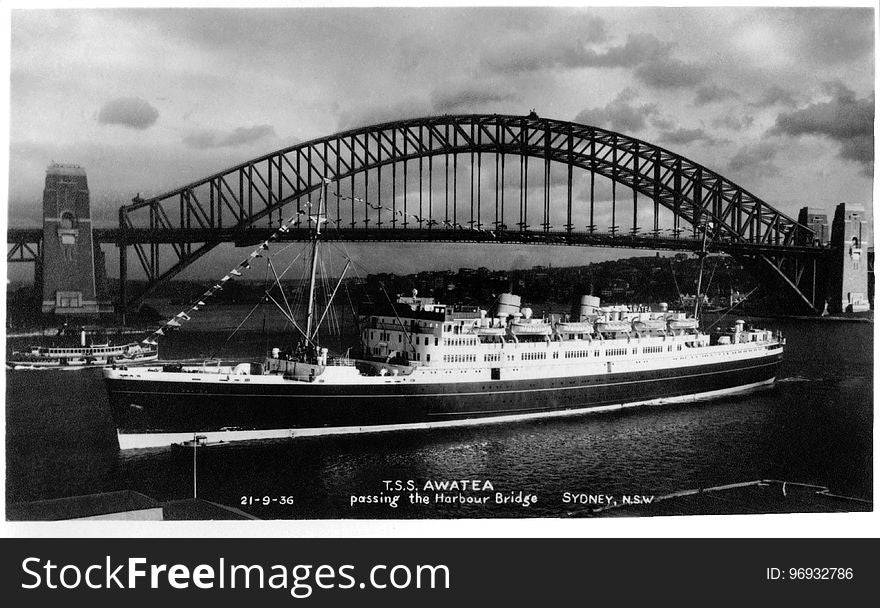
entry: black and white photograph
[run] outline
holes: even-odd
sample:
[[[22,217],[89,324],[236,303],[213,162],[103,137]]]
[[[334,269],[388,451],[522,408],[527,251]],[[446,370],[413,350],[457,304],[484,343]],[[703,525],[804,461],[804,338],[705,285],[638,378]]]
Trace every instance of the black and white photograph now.
[[[257,8],[214,5],[5,8],[9,26],[5,347],[5,517],[8,522],[123,521],[144,531],[168,521],[231,521],[246,533],[254,520],[553,520],[556,525],[619,519],[754,515],[837,514],[873,512],[873,210],[876,6],[390,6],[276,5]]]

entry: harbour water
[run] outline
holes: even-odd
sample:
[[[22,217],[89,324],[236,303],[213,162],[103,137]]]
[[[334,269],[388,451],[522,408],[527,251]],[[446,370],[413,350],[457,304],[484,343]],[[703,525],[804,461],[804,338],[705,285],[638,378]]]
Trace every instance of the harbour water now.
[[[294,519],[329,518],[414,518],[559,517],[585,506],[572,500],[599,500],[603,496],[657,496],[680,490],[762,479],[779,479],[826,486],[836,493],[872,500],[872,323],[826,323],[774,320],[763,323],[783,331],[788,343],[776,386],[759,392],[690,405],[667,406],[533,422],[453,429],[291,439],[200,449],[198,455],[198,497],[236,507],[261,518]],[[192,452],[161,449],[119,453],[99,369],[80,371],[7,371],[7,503],[128,489],[136,490],[163,502],[192,496]],[[223,345],[229,334],[202,326],[172,334],[162,344],[162,358],[183,359],[209,356],[259,356],[267,342],[252,326]],[[414,492],[429,502],[412,501]],[[730,512],[719,502],[718,513]]]

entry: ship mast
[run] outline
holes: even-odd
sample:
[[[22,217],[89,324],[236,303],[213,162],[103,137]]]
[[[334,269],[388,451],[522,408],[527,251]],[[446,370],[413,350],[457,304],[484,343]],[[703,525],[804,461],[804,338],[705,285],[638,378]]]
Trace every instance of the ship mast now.
[[[708,226],[708,221],[704,226],[702,238],[701,249],[697,254],[700,259],[700,266],[696,291],[695,300],[694,318],[699,318],[700,294],[702,287],[702,279],[705,259],[707,255],[706,242]]]
[[[327,180],[325,179],[322,184],[320,196],[319,196],[317,213],[315,217],[316,226],[312,241],[311,272],[308,299],[308,308],[305,334],[307,337],[312,335],[311,329],[314,315],[315,301],[314,297],[318,252],[322,219],[322,207],[327,188]]]

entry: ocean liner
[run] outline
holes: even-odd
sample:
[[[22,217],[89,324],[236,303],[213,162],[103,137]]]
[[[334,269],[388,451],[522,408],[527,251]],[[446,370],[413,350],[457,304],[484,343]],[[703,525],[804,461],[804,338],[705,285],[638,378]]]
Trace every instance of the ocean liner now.
[[[773,331],[746,327],[742,321],[713,332],[701,331],[697,317],[668,309],[667,305],[603,306],[596,296],[582,296],[569,315],[537,318],[514,294],[501,294],[488,309],[456,308],[413,294],[361,318],[362,357],[352,358],[332,355],[317,342],[314,300],[315,267],[322,222],[320,201],[314,229],[308,308],[305,323],[299,323],[272,298],[300,334],[299,344],[293,349],[273,348],[263,361],[220,365],[117,367],[103,370],[121,449],[167,446],[201,436],[211,443],[328,434],[445,427],[573,415],[635,406],[690,402],[753,389],[773,383],[782,357],[784,340]]]

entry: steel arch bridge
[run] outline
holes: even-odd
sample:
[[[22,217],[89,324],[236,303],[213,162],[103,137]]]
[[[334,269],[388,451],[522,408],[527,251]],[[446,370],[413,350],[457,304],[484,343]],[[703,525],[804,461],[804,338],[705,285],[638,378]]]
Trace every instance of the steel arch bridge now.
[[[121,304],[126,307],[137,305],[158,283],[170,279],[222,242],[254,243],[280,223],[288,204],[301,211],[308,197],[320,189],[327,178],[332,183],[326,209],[331,226],[326,238],[367,241],[453,241],[618,246],[722,251],[769,271],[809,306],[815,308],[815,291],[804,284],[827,249],[817,242],[812,231],[714,171],[659,146],[593,126],[539,117],[533,111],[529,116],[491,115],[448,115],[397,121],[346,131],[276,151],[166,193],[121,207],[116,241],[120,252]],[[129,297],[126,291],[129,246],[147,277],[146,289]],[[611,189],[610,200],[596,201],[597,176]],[[289,239],[307,239],[307,224],[285,233]],[[598,230],[597,221],[610,220],[607,230]],[[625,203],[618,191],[628,193]]]

